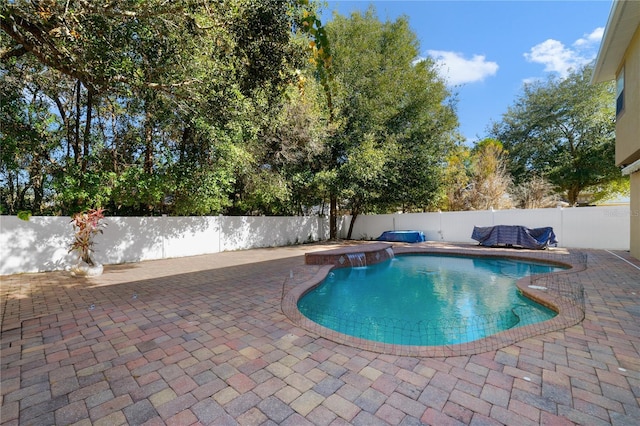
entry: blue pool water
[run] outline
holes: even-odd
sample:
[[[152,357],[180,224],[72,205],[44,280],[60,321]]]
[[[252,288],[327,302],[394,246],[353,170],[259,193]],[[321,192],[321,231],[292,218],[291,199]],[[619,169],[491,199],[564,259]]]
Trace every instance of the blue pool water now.
[[[519,278],[534,274],[555,272],[564,269],[552,265],[501,258],[482,258],[424,255],[405,255],[371,266],[344,268],[332,271],[322,283],[303,296],[297,303],[302,314],[317,323],[344,334],[385,343],[428,346],[470,342],[511,328],[547,320],[557,314],[522,295],[517,289],[515,283]]]

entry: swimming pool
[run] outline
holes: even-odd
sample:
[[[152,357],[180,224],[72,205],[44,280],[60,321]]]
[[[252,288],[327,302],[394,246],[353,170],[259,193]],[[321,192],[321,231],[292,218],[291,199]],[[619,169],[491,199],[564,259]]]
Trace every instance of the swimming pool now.
[[[321,283],[304,294],[297,302],[297,308],[306,318],[327,328],[349,336],[389,344],[431,346],[458,344],[475,341],[513,328],[549,320],[555,316],[555,312],[522,295],[515,284],[518,279],[529,275],[556,272],[566,268],[544,263],[503,258],[489,258],[431,255],[404,255],[369,266],[334,269]]]

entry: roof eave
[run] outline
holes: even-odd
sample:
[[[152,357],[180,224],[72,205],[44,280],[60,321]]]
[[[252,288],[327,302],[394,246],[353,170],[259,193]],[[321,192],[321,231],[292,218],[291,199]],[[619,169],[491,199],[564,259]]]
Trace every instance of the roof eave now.
[[[640,22],[640,2],[636,1],[614,0],[597,57],[591,82],[592,84],[615,79],[617,70],[624,56],[626,48],[629,44]]]

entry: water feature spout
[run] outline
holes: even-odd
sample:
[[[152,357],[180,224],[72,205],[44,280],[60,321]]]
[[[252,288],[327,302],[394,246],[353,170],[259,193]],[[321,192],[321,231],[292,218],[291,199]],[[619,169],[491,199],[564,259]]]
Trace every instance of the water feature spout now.
[[[362,267],[366,266],[366,258],[365,253],[348,253],[347,256],[352,267]]]
[[[392,248],[391,247],[387,247],[385,250],[387,254],[389,259],[393,259],[395,256],[394,257],[394,252]]]

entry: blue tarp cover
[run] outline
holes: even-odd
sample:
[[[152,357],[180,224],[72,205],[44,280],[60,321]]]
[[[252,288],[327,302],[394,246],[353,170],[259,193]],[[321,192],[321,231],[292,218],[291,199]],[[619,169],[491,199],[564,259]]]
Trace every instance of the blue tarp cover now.
[[[377,241],[403,242],[415,243],[416,242],[422,242],[426,241],[423,231],[413,231],[407,230],[405,231],[386,231],[382,233],[380,237],[378,237]]]
[[[480,245],[487,246],[498,246],[502,245],[515,246],[532,249],[543,249],[550,245],[557,246],[557,241],[552,227],[547,227],[531,229],[521,226],[499,225],[488,227],[474,227],[472,235],[472,239],[479,241]]]

